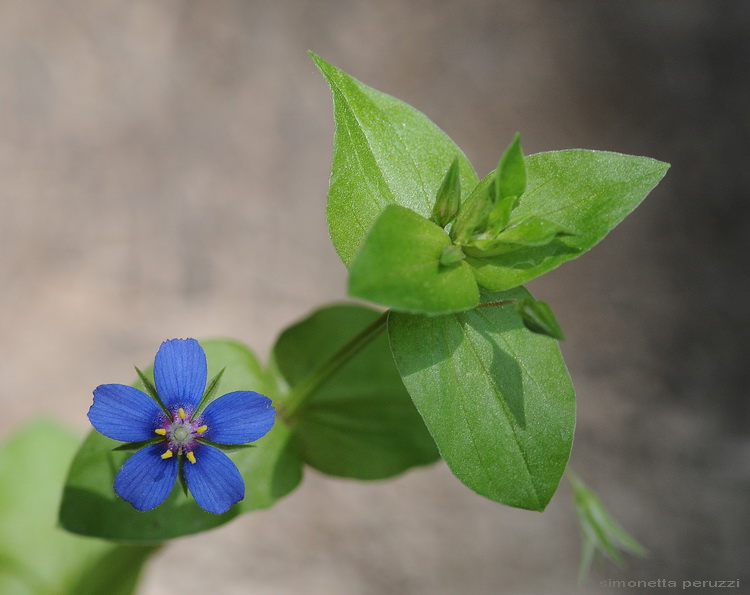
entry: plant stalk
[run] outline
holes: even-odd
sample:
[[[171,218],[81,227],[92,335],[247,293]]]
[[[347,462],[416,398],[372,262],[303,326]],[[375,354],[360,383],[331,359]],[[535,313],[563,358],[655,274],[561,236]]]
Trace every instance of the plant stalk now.
[[[283,414],[289,420],[303,407],[310,396],[342,367],[359,353],[385,330],[389,312],[388,309],[355,336],[347,343],[316,368],[306,377],[291,389],[284,401]]]

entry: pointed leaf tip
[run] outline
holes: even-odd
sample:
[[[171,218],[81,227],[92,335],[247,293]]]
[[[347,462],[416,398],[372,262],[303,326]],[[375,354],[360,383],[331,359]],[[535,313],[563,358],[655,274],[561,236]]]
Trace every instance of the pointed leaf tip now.
[[[308,54],[318,68],[322,69],[321,65],[324,64],[328,65],[327,64],[323,59],[314,52],[312,50],[308,50]]]
[[[461,196],[459,165],[458,157],[455,157],[448,169],[442,182],[437,192],[431,218],[439,227],[444,227],[454,220],[460,208]]]
[[[526,171],[525,162],[521,146],[520,133],[516,133],[511,143],[503,154],[498,164],[495,185],[494,184],[496,202],[507,197],[519,197],[525,192],[526,186]]]
[[[315,62],[331,88],[336,130],[326,214],[332,241],[337,252],[346,265],[350,266],[366,235],[386,206],[396,203],[426,217],[430,217],[437,192],[446,175],[446,165],[457,156],[459,161],[461,194],[468,195],[479,180],[470,163],[452,140],[422,113],[402,101],[367,86],[341,70],[313,55]]]

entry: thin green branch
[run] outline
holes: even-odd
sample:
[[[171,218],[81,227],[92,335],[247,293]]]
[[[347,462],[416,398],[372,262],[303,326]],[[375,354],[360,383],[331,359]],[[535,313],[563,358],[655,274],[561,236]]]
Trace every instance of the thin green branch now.
[[[389,311],[385,311],[369,325],[361,331],[290,390],[284,402],[283,411],[284,416],[288,419],[294,416],[305,403],[311,394],[368,345],[385,329]]]
[[[501,307],[499,306],[512,305],[517,303],[520,301],[517,299],[507,299],[505,300],[501,300],[490,302],[482,303],[477,306],[478,309],[484,308]]]

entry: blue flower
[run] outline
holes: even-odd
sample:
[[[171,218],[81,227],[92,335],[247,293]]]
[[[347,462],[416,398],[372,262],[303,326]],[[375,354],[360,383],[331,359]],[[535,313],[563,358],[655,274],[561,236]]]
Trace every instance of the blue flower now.
[[[161,403],[138,389],[120,384],[101,385],[94,390],[94,400],[87,415],[94,428],[107,437],[126,442],[147,442],[126,461],[115,478],[114,491],[141,512],[158,507],[169,495],[180,472],[199,506],[209,512],[221,514],[245,497],[245,487],[243,479],[235,464],[216,445],[241,445],[257,440],[266,434],[274,425],[275,411],[268,397],[252,391],[231,392],[211,402],[203,410],[202,403],[207,381],[207,365],[205,352],[195,339],[172,339],[164,342],[157,353],[154,364],[155,392]]]

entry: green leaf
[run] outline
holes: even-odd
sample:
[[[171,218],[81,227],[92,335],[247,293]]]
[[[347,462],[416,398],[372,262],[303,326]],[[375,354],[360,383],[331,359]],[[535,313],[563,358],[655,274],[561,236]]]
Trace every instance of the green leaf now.
[[[152,554],[158,551],[159,547],[129,546],[113,546],[109,544],[109,548],[94,564],[79,576],[77,581],[66,593],[73,595],[100,595],[104,593],[111,595],[128,595],[136,593],[141,571],[144,564]],[[44,593],[62,594],[58,586]]]
[[[349,295],[403,311],[437,314],[462,310],[476,306],[479,301],[479,292],[471,268],[464,262],[458,261],[453,265],[447,266],[441,263],[445,249],[452,245],[447,233],[436,224],[406,208],[390,204],[376,221],[351,266],[349,280]]]
[[[459,163],[458,158],[455,158],[447,172],[441,186],[439,187],[433,208],[431,219],[439,226],[443,228],[455,219],[460,207],[461,197],[461,193],[459,169]]]
[[[579,580],[585,579],[595,556],[604,555],[621,566],[625,563],[620,551],[639,556],[646,556],[647,550],[612,518],[598,496],[575,475],[569,471],[568,476],[574,491],[576,513],[581,528],[583,541],[582,548],[582,559],[579,571]]]
[[[106,593],[129,595],[135,591],[143,564],[156,549],[152,547],[127,547],[74,536],[55,526],[62,484],[66,470],[76,450],[79,440],[75,435],[51,421],[37,419],[10,437],[0,450],[0,533],[4,537],[0,542],[0,592],[6,594],[96,595]]]
[[[589,250],[637,206],[665,175],[669,165],[649,158],[586,150],[566,150],[526,156],[527,188],[513,212],[511,224],[533,217],[545,220],[567,231],[571,235],[558,237],[543,246],[528,246],[489,258],[479,258],[467,254],[467,262],[473,267],[479,285],[490,290],[505,290],[522,284],[549,271]],[[473,195],[478,196],[491,182],[491,174],[478,185]]]
[[[519,301],[516,305],[516,311],[521,317],[526,328],[533,332],[548,336],[558,340],[564,340],[564,334],[551,308],[546,302],[538,301],[532,298],[526,298]]]
[[[239,511],[243,513],[270,507],[278,500],[293,491],[299,484],[302,478],[302,462],[293,444],[291,430],[287,424],[282,421],[277,421],[273,429],[251,448],[243,449],[232,456],[246,481],[246,498],[238,504]]]
[[[455,475],[469,487],[487,498],[512,506],[534,510],[543,510],[554,493],[567,463],[572,443],[575,420],[575,394],[557,343],[550,338],[527,332],[513,306],[479,308],[471,311],[437,317],[392,313],[388,322],[388,331],[396,365],[416,407],[422,415],[443,457]],[[483,303],[522,299],[530,296],[523,288],[484,296]]]
[[[520,139],[520,134],[516,133],[515,137],[500,159],[495,177],[494,184],[496,203],[506,198],[521,197],[525,190],[526,186],[526,170],[524,157],[522,151]]]
[[[311,466],[330,475],[367,480],[387,478],[413,467],[434,462],[439,457],[435,445],[404,387],[392,358],[384,333],[375,339],[314,391],[292,419],[295,442],[302,458]],[[357,333],[375,321],[382,313],[372,309],[355,305],[336,305],[320,309],[282,333],[273,350],[275,364],[290,387],[302,384]],[[282,410],[284,402],[283,396],[280,400]]]
[[[230,455],[244,477],[246,485],[245,499],[222,516],[203,511],[192,498],[186,498],[179,487],[175,487],[166,502],[152,511],[140,512],[116,496],[112,486],[115,476],[130,453],[114,450],[121,444],[92,431],[79,450],[72,464],[64,490],[60,516],[60,525],[72,532],[117,541],[136,543],[156,543],[169,539],[206,530],[223,524],[243,512],[267,507],[294,489],[301,479],[301,464],[293,448],[290,429],[278,417],[274,428],[256,443],[256,447]],[[226,368],[222,378],[222,394],[238,390],[254,390],[272,396],[272,380],[262,369],[252,352],[242,345],[228,341],[200,341],[207,355],[209,375],[217,375],[222,368]]]
[[[237,506],[221,516],[208,513],[199,508],[193,499],[186,499],[180,489],[174,489],[165,503],[152,511],[140,512],[116,496],[113,487],[114,477],[131,453],[114,450],[120,443],[92,431],[81,446],[72,464],[65,486],[60,514],[60,525],[73,533],[128,543],[154,543],[216,527],[237,515]]]
[[[348,267],[373,223],[388,204],[400,204],[429,219],[436,194],[452,161],[458,157],[462,195],[468,195],[478,179],[471,165],[458,147],[424,115],[406,103],[368,87],[311,53],[313,59],[325,77],[332,91],[336,126],[333,160],[328,198],[327,213],[330,234],[337,252]]]

